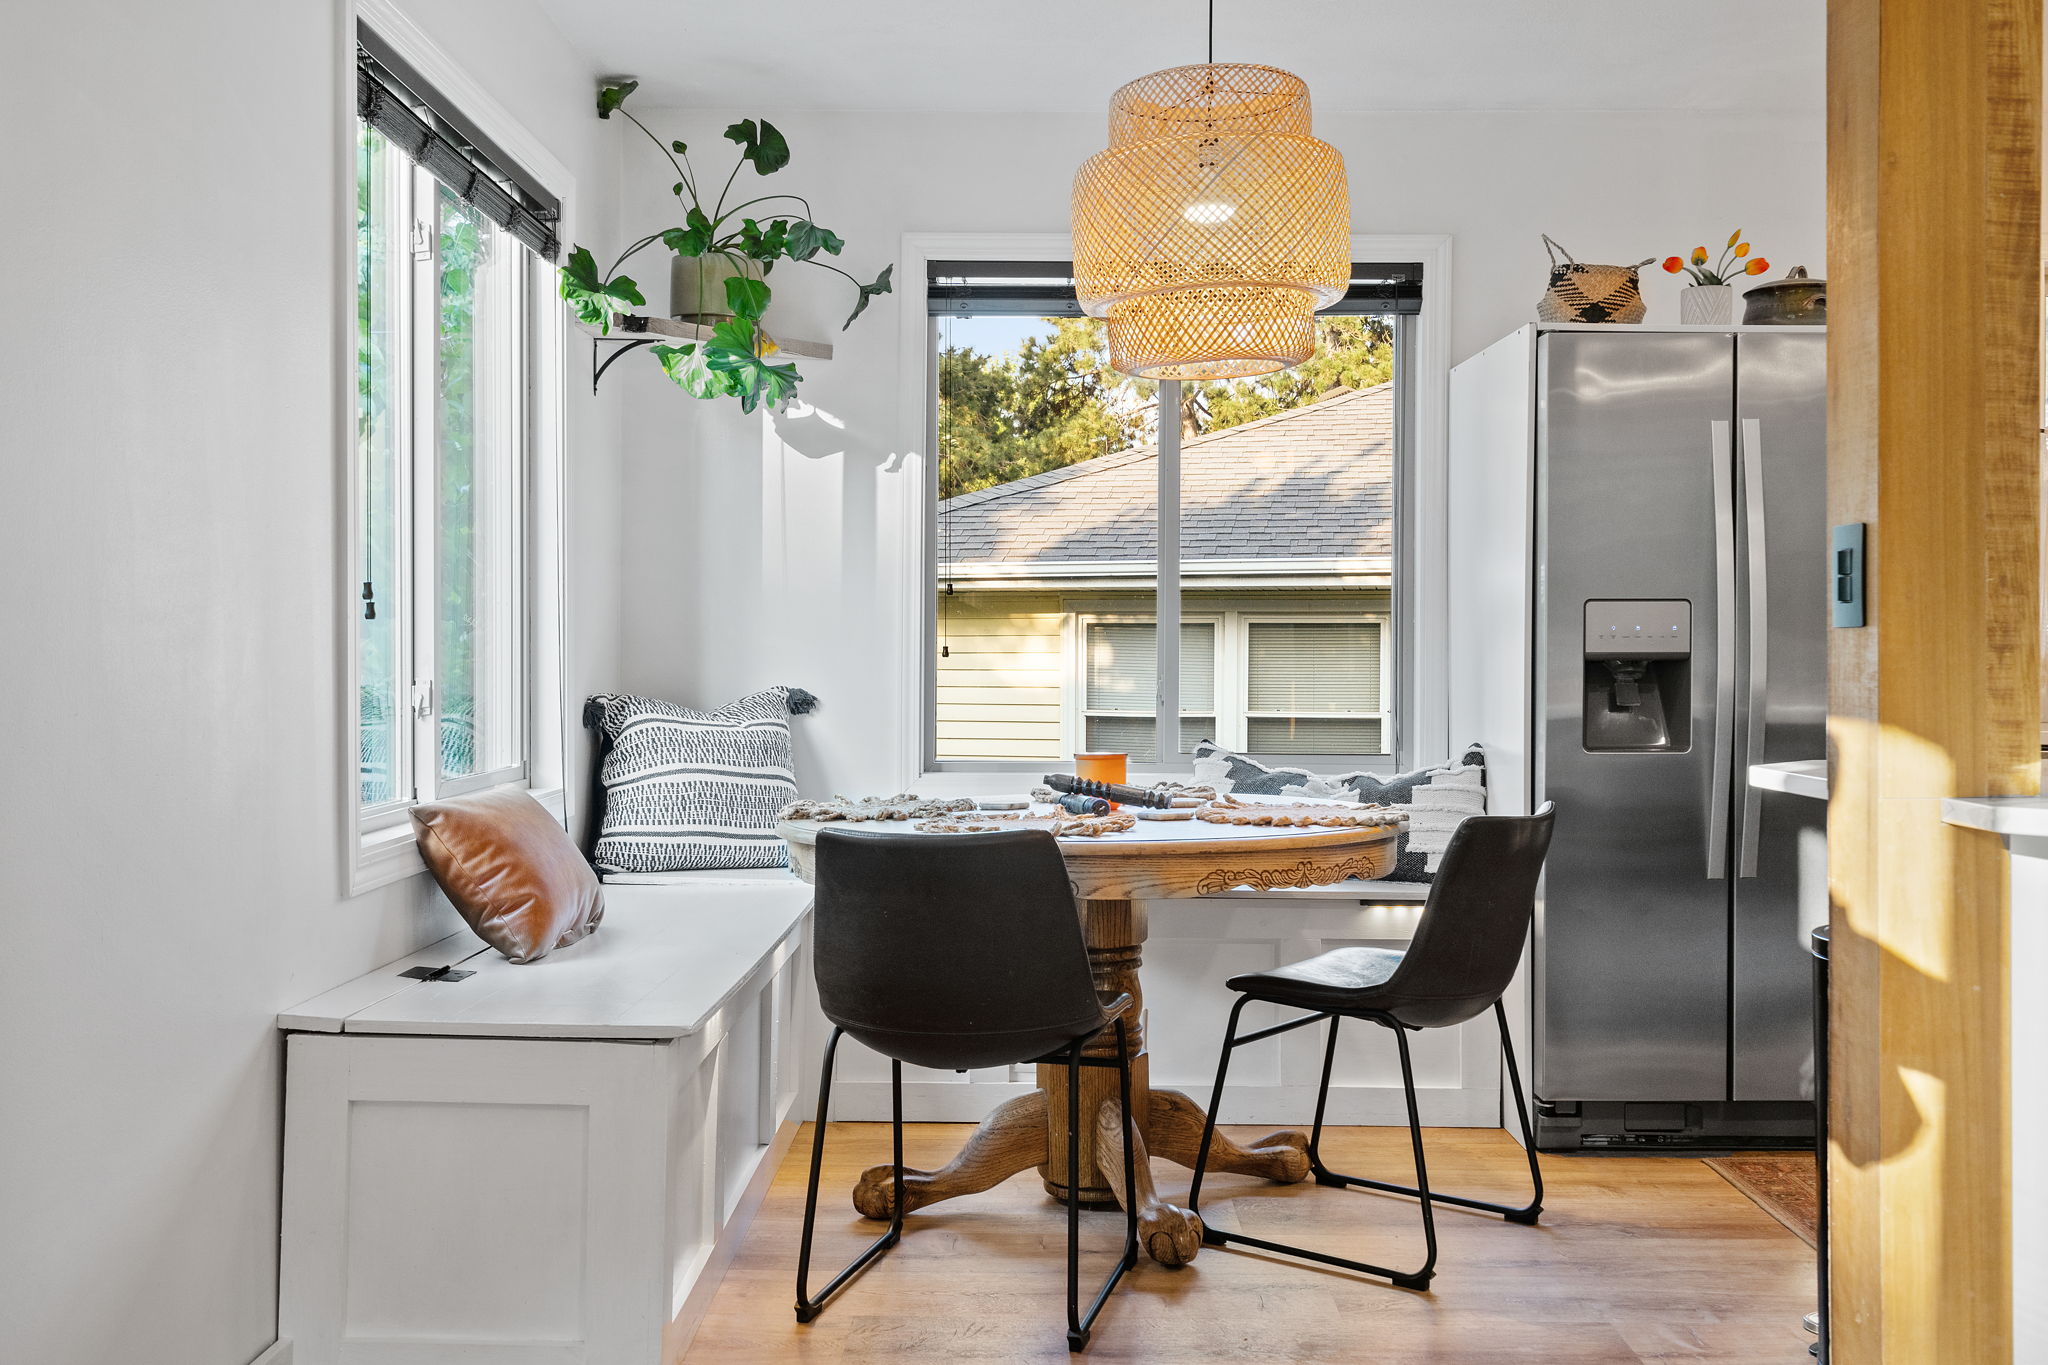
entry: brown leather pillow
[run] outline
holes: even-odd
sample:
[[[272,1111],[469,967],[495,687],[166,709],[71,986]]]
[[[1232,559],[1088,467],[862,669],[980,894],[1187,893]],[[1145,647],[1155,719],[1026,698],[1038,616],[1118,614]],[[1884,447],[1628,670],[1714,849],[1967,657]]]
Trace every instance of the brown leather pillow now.
[[[538,802],[521,790],[467,796],[416,807],[411,812],[422,857],[446,894],[475,933],[515,963],[525,963],[580,940],[595,929],[603,914],[600,882],[569,837]]]

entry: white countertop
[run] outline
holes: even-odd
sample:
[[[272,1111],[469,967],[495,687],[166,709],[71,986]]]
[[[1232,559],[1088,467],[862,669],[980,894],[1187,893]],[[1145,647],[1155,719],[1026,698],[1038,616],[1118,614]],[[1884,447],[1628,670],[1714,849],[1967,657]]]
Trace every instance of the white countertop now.
[[[1814,798],[1825,801],[1829,794],[1827,764],[1825,758],[1772,764],[1751,765],[1748,770],[1748,785],[1755,788]]]
[[[2048,837],[2048,795],[2034,796],[1945,798],[1942,803],[1943,820],[1950,824],[1992,832],[2003,836]],[[1747,780],[1751,787],[1826,800],[1828,796],[1827,764],[1823,759],[1750,766]]]
[[[1943,821],[1954,825],[1988,831],[2004,836],[2048,836],[2048,796],[2012,796],[2008,797],[1967,797],[1947,798],[1942,801]]]
[[[2035,838],[2048,836],[2048,795],[2036,796],[1968,797],[1944,798],[1942,805],[1943,821],[1958,826],[1983,830],[2001,835]],[[2043,778],[2048,781],[2048,762],[2043,762]]]

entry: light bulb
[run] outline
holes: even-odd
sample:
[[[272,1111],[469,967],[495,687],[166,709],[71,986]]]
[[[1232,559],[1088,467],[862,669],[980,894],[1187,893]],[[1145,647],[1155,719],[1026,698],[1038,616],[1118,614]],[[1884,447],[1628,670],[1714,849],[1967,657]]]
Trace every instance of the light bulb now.
[[[1236,212],[1236,205],[1228,202],[1214,201],[1201,201],[1187,205],[1183,210],[1183,217],[1188,221],[1203,225],[1216,225],[1228,220]]]

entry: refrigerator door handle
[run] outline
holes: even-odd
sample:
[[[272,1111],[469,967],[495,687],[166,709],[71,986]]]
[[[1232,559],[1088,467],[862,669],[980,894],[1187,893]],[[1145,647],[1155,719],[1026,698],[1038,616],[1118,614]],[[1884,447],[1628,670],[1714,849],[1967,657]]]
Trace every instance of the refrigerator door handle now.
[[[1749,631],[1747,705],[1745,713],[1745,779],[1748,768],[1765,762],[1766,717],[1765,712],[1769,662],[1768,569],[1760,420],[1752,418],[1741,421],[1739,451],[1746,523]],[[1742,783],[1742,815],[1739,839],[1738,877],[1752,878],[1758,875],[1761,790],[1746,781]]]
[[[1716,596],[1715,665],[1715,707],[1713,715],[1712,777],[1707,805],[1706,876],[1712,880],[1726,877],[1729,841],[1730,785],[1733,779],[1733,749],[1732,718],[1735,699],[1735,561],[1734,462],[1730,421],[1714,420],[1709,423],[1715,515]]]

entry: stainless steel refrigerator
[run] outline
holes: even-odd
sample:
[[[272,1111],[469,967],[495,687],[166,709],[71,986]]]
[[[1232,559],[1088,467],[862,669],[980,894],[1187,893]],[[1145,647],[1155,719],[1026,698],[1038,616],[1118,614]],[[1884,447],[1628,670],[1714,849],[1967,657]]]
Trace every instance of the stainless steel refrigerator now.
[[[1827,602],[1824,334],[1806,329],[1652,332],[1620,328],[1546,331],[1535,338],[1532,797],[1559,805],[1533,953],[1533,1089],[1539,1100],[1539,1144],[1548,1148],[1779,1144],[1811,1132],[1811,967],[1806,934],[1825,917],[1824,803],[1747,786],[1749,765],[1825,755]]]

